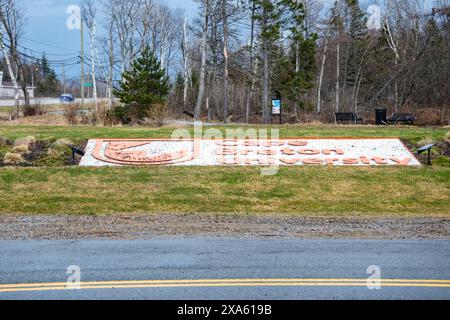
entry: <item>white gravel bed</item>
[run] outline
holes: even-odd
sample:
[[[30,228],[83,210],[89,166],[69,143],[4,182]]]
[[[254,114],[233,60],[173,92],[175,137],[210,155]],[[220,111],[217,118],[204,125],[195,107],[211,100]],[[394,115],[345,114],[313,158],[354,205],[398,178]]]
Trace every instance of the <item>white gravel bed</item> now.
[[[195,159],[177,163],[166,164],[168,165],[185,166],[211,166],[224,165],[219,161],[222,156],[216,153],[222,149],[236,149],[238,154],[237,158],[243,159],[247,158],[252,159],[251,165],[258,165],[257,158],[265,159],[270,158],[275,160],[274,165],[288,165],[279,159],[299,159],[298,163],[292,164],[297,166],[305,165],[302,161],[306,159],[318,159],[323,160],[325,166],[325,160],[332,158],[339,159],[334,162],[335,166],[345,166],[344,159],[360,159],[359,163],[351,165],[361,166],[377,165],[373,158],[376,157],[386,159],[386,165],[398,165],[400,164],[390,159],[395,158],[401,161],[410,158],[409,166],[420,166],[420,163],[402,142],[398,139],[297,139],[308,144],[305,146],[289,146],[288,143],[292,140],[286,140],[280,139],[279,141],[284,142],[284,146],[274,146],[270,147],[258,146],[244,146],[244,140],[237,140],[237,146],[229,146],[222,147],[212,140],[201,140],[197,141],[200,152]],[[127,151],[145,151],[149,157],[184,150],[188,150],[188,158],[193,155],[194,141],[169,141],[159,140],[153,141],[149,140],[148,144],[127,149]],[[82,159],[80,165],[83,166],[117,166],[119,165],[103,161],[94,158],[93,153],[97,140],[90,140],[85,150],[86,154]],[[304,149],[320,151],[320,154],[308,155],[297,153]],[[274,150],[275,154],[270,156],[258,155],[258,151],[269,150]],[[323,150],[333,150],[338,149],[342,150],[344,154],[337,154],[333,151],[330,155],[323,154]],[[295,151],[295,155],[284,155],[282,151],[285,147]],[[104,156],[105,149],[107,148],[108,142],[102,142],[100,155]],[[227,155],[223,157],[232,163],[235,155]],[[366,164],[361,161],[361,157],[365,157],[370,160],[370,164]],[[247,156],[240,155],[242,150],[251,150]],[[237,165],[250,165],[243,162]]]

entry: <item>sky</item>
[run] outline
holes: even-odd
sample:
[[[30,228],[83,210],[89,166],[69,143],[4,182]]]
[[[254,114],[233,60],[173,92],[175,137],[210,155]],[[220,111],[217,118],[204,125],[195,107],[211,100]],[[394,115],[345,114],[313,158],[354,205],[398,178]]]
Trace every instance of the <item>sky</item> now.
[[[55,61],[78,56],[80,48],[80,30],[69,30],[65,24],[69,16],[66,12],[67,8],[71,5],[80,3],[78,0],[15,0],[19,7],[23,9],[27,18],[26,24],[24,30],[22,46],[34,50],[25,52],[39,58],[45,50],[49,60]],[[199,12],[197,3],[192,0],[159,0],[174,8],[183,8],[190,19],[195,18]],[[79,65],[66,66],[66,75],[68,78],[78,76],[80,67]],[[361,6],[366,9],[369,4],[378,2],[376,0],[361,0]],[[56,65],[54,68],[58,75],[62,75],[62,67]],[[329,0],[317,0],[324,2],[325,6],[332,4],[335,1]],[[85,48],[88,48],[89,43],[87,32],[85,32]],[[430,3],[434,0],[418,0]]]
[[[45,51],[49,60],[57,61],[79,55],[80,47],[80,30],[69,30],[66,26],[66,22],[69,16],[66,12],[68,6],[80,3],[76,0],[16,0],[18,7],[24,10],[27,18],[23,34],[23,39],[21,45],[34,51],[31,52],[33,56],[38,57]],[[190,0],[167,0],[162,2],[174,8],[183,8],[189,18],[194,18],[198,12],[197,4]],[[74,77],[79,74],[80,65],[66,66],[66,77]],[[86,52],[89,44],[87,32],[85,32],[85,48]],[[62,74],[62,67],[53,67],[59,76]],[[30,50],[25,53],[30,55]]]

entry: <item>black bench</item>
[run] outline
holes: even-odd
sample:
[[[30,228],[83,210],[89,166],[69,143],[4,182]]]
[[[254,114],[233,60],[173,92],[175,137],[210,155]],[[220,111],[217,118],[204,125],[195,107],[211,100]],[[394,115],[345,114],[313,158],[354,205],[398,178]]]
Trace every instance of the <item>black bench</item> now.
[[[193,113],[186,110],[183,110],[183,114],[184,114],[192,118],[196,118],[195,117]]]
[[[415,115],[411,113],[394,113],[391,118],[386,121],[391,124],[397,124],[402,123],[406,125],[414,125],[415,117]]]
[[[345,122],[357,124],[360,123],[362,124],[363,123],[363,119],[356,114],[354,113],[334,113],[336,121],[336,123],[338,123],[342,124]]]

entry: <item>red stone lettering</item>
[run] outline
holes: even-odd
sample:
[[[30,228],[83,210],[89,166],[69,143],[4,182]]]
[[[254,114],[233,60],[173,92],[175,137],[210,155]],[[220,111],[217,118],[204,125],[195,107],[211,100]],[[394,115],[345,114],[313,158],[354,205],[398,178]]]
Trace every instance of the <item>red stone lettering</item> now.
[[[370,165],[371,163],[371,161],[365,156],[361,156],[360,159],[362,163],[366,165]]]
[[[340,160],[337,158],[328,158],[326,159],[325,160],[326,164],[329,165],[334,165],[335,161],[336,162]]]
[[[325,149],[321,152],[326,155],[330,155],[333,152],[337,154],[338,155],[344,155],[344,151],[341,149]]]
[[[316,158],[306,158],[308,159],[303,159],[302,162],[303,164],[312,165],[322,165],[324,163],[323,160]]]
[[[359,159],[353,158],[347,158],[342,160],[343,162],[343,164],[348,165],[356,165],[360,163]]]
[[[280,161],[284,163],[289,165],[293,165],[299,162],[300,160],[300,158],[280,158]]]
[[[301,149],[297,152],[300,154],[305,155],[317,155],[321,153],[320,150],[312,149]]]
[[[384,165],[388,164],[388,163],[385,158],[379,157],[373,157],[373,161],[377,162],[375,163],[380,165]]]
[[[406,166],[411,162],[411,158],[406,158],[402,160],[397,158],[391,158],[389,159],[395,162],[400,165],[405,166]]]
[[[258,154],[261,155],[276,155],[277,152],[274,150],[268,149],[264,149],[262,150],[258,150]]]
[[[307,142],[303,141],[289,141],[288,144],[290,146],[307,146],[308,144]]]
[[[282,154],[285,155],[294,155],[296,154],[295,150],[288,148],[285,148],[281,149]]]
[[[234,148],[220,148],[222,149],[218,149],[216,152],[217,155],[235,155],[237,154],[237,150]]]

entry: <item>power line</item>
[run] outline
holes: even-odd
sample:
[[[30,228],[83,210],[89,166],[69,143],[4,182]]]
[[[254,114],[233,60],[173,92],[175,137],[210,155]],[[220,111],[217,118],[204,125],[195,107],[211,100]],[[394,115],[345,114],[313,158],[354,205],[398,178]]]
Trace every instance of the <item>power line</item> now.
[[[70,58],[62,60],[51,60],[47,59],[48,64],[53,66],[56,65],[60,65],[64,64],[68,65],[73,64],[78,64],[80,59],[79,56],[75,57],[75,56]],[[39,63],[43,60],[41,58],[37,58],[33,56],[31,56],[18,50],[15,51],[21,56],[35,62],[35,63]],[[4,44],[7,48],[11,50],[11,48],[8,44],[4,43]]]
[[[79,52],[76,50],[70,49],[53,45],[49,44],[39,41],[30,39],[23,37],[22,38],[28,41],[33,42],[50,47],[52,47],[58,49],[74,52]]]
[[[43,51],[43,52],[35,50],[25,47],[21,45],[16,45],[19,47],[25,50],[28,50],[32,52],[39,53],[41,55],[45,54],[45,56],[66,56],[69,54],[60,54],[48,53],[47,51]]]

